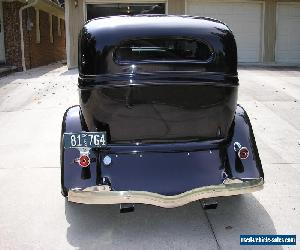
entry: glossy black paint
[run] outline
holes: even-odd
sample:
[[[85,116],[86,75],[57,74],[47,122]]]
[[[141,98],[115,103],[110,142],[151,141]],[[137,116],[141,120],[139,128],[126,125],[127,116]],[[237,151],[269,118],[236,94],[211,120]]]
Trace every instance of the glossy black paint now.
[[[60,146],[61,174],[61,182],[62,194],[67,197],[67,192],[70,188],[79,187],[86,187],[95,185],[97,176],[97,170],[98,156],[97,151],[90,151],[91,163],[89,167],[89,173],[85,173],[88,171],[82,169],[74,160],[80,156],[79,151],[74,148],[64,149],[63,144],[63,133],[68,132],[79,132],[86,131],[84,120],[81,114],[79,106],[73,106],[66,110],[63,119],[62,123],[61,140]],[[88,174],[90,178],[85,178]],[[100,171],[98,175],[101,175]]]
[[[108,147],[90,150],[91,164],[89,168],[84,170],[73,160],[79,156],[78,149],[63,149],[61,143],[62,189],[64,196],[70,188],[84,188],[105,183],[118,191],[135,190],[154,192],[166,195],[174,195],[196,188],[211,185],[221,184],[227,177],[240,179],[257,178],[264,176],[251,125],[247,114],[237,103],[238,86],[236,44],[232,33],[227,26],[218,21],[207,18],[170,16],[141,16],[129,17],[125,16],[96,19],[86,23],[81,32],[79,40],[79,93],[80,105],[69,108],[64,115],[62,127],[62,134],[66,132],[97,131],[106,131],[108,139]],[[124,41],[148,37],[169,38],[167,37],[195,39],[208,44],[212,51],[212,56],[207,62],[191,61],[181,61],[120,63],[114,59],[114,50]],[[249,157],[241,161],[234,150],[234,141],[249,149]],[[104,156],[109,156],[113,162],[107,166],[103,163]]]
[[[86,23],[81,30],[79,38],[79,74],[85,81],[87,76],[91,76],[91,82],[96,75],[101,75],[148,72],[153,73],[159,71],[181,71],[206,72],[218,72],[231,75],[236,76],[237,72],[237,57],[236,46],[233,34],[227,26],[218,20],[208,18],[187,16],[146,15],[140,15],[136,16],[116,16],[94,19]],[[174,62],[166,63],[162,61],[158,68],[153,64],[139,64],[137,68],[133,70],[130,63],[119,65],[115,63],[113,55],[116,48],[122,43],[131,39],[158,38],[168,39],[169,37],[176,38],[186,38],[195,39],[205,42],[212,48],[214,57],[209,63],[197,62],[188,63],[184,62]]]
[[[162,142],[195,141],[211,139],[226,138],[232,122],[236,105],[237,93],[237,87],[229,87],[202,85],[191,85],[186,83],[181,85],[163,85],[155,86],[151,85],[145,86],[146,85],[133,86],[127,85],[120,87],[91,87],[80,90],[81,100],[80,105],[88,127],[89,131],[106,131],[109,136],[108,139],[110,143],[120,143],[143,142],[151,143]]]
[[[115,190],[140,190],[154,192],[167,195],[179,194],[190,189],[210,185],[221,184],[226,177],[237,178],[243,179],[264,177],[263,172],[252,129],[249,119],[245,111],[238,105],[235,115],[234,120],[227,139],[208,141],[178,143],[156,144],[144,144],[140,145],[128,144],[111,144],[105,149],[98,151],[92,151],[91,158],[97,158],[98,160],[91,163],[91,179],[81,179],[82,170],[77,163],[73,163],[74,159],[79,156],[79,152],[75,149],[66,149],[62,151],[63,155],[62,185],[65,190],[72,188],[82,188],[105,183],[110,185]],[[80,106],[75,106],[67,111],[63,122],[64,132],[78,132],[83,130],[80,115]],[[242,160],[242,170],[236,164],[236,155],[233,145],[236,140],[249,149],[250,155],[246,160]],[[112,158],[112,164],[108,166],[103,165],[102,158],[107,155]]]
[[[238,81],[236,67],[236,46],[234,38],[228,27],[219,21],[203,18],[158,15],[156,16],[113,17],[96,19],[86,23],[81,32],[79,40],[79,83],[80,105],[89,131],[107,131],[111,143],[122,143],[145,142],[149,143],[208,140],[226,138],[231,125],[236,107]],[[123,63],[118,63],[114,57],[114,51],[125,41],[143,39],[150,37],[163,38],[187,38],[197,40],[207,44],[212,49],[212,57],[207,61],[161,61],[152,62],[138,61]]]

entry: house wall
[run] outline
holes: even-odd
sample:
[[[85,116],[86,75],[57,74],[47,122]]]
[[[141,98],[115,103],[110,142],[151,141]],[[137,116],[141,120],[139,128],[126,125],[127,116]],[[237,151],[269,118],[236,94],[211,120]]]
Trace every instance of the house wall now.
[[[58,35],[58,20],[59,20],[56,16],[52,16],[52,27],[53,43],[51,43],[50,38],[50,27],[49,14],[43,11],[39,11],[40,23],[40,43],[37,43],[36,32],[36,12],[34,8],[30,8],[29,11],[30,20],[32,21],[33,25],[32,29],[27,33],[26,37],[27,43],[27,47],[26,51],[30,52],[26,57],[26,64],[28,64],[29,68],[37,67],[43,65],[49,64],[53,62],[63,60],[66,58],[65,45],[65,29],[64,20],[60,19],[61,25],[61,36]]]
[[[262,2],[263,6],[262,17],[262,25],[263,29],[262,36],[261,55],[262,54],[260,62],[263,63],[275,63],[276,46],[277,12],[277,4],[283,2],[300,2],[300,0],[212,0],[215,2],[228,2],[226,3],[235,2]],[[109,0],[105,1],[99,0],[76,0],[78,3],[77,8],[75,4],[75,0],[66,0],[65,2],[67,39],[67,62],[69,68],[77,67],[77,45],[78,33],[84,22],[85,18],[85,7],[86,3],[120,2],[140,2],[141,0],[134,1],[124,0]],[[168,14],[186,14],[187,4],[187,0],[166,0],[168,11],[167,9]],[[206,0],[199,0],[199,5],[204,2]]]
[[[52,16],[52,25],[53,43],[50,42],[50,29],[49,14],[39,9],[40,42],[37,44],[36,33],[36,10],[32,7],[23,11],[23,26],[24,38],[25,56],[26,68],[28,69],[48,64],[57,61],[66,59],[65,44],[65,23],[63,19],[60,19],[61,25],[61,36],[58,35],[58,24],[57,26],[58,19],[56,16]],[[19,10],[24,4],[17,2],[3,2],[3,14],[5,47],[6,64],[16,66],[20,70],[22,70],[21,39],[19,21]],[[30,24],[32,24],[31,28],[29,28]]]
[[[275,0],[265,0],[264,24],[264,30],[268,32],[264,32],[264,46],[263,61],[266,63],[274,62],[275,60],[275,52],[276,32],[276,11],[277,1]]]
[[[264,24],[264,45],[263,62],[267,63],[271,63],[275,61],[276,45],[276,31],[277,23],[276,19],[277,5],[279,3],[287,3],[300,2],[300,0],[265,0]]]
[[[180,15],[184,15],[185,13],[185,1],[181,0],[168,0],[168,14]]]
[[[23,4],[19,2],[3,2],[3,14],[4,32],[5,54],[6,60],[6,64],[15,66],[19,68],[23,67],[22,66],[21,57],[20,40],[19,23],[19,19],[18,10],[25,4]],[[25,25],[25,22],[23,22],[23,25]]]
[[[75,5],[75,1],[73,0],[65,0],[65,8],[66,30],[66,46],[67,60],[67,64],[68,68],[72,68],[77,67],[78,57],[78,36],[81,29],[84,23],[85,7],[85,1],[83,0],[78,0],[77,2],[77,6]]]

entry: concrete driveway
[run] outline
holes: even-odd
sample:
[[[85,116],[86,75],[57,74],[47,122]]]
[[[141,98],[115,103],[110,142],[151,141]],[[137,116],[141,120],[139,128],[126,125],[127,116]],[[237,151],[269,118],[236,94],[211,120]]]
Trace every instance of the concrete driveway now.
[[[265,173],[266,183],[263,191],[252,194],[234,197],[218,198],[219,204],[218,209],[204,211],[199,201],[179,208],[169,210],[145,205],[137,205],[134,213],[120,214],[118,205],[108,206],[69,204],[60,194],[59,142],[61,121],[66,108],[78,103],[76,87],[77,77],[77,70],[69,71],[60,63],[28,71],[24,73],[16,73],[0,80],[0,249],[186,249],[255,249],[250,247],[240,247],[239,242],[239,234],[295,234],[300,238],[300,69],[290,68],[239,68],[240,82],[239,102],[247,111],[252,122]],[[282,247],[256,247],[260,249],[282,249]]]

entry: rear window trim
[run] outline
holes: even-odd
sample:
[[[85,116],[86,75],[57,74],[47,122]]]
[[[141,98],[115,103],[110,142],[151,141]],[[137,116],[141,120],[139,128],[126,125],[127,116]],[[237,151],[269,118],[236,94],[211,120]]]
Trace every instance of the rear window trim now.
[[[136,38],[124,40],[122,41],[116,46],[115,47],[113,51],[113,60],[116,64],[120,65],[137,64],[183,64],[187,63],[194,64],[207,64],[213,61],[213,59],[215,55],[215,53],[212,47],[208,42],[201,39],[190,37],[172,37],[172,39],[185,40],[190,40],[201,43],[207,46],[210,51],[210,57],[206,60],[193,60],[195,59],[187,60],[189,59],[183,60],[146,60],[119,60],[116,55],[117,51],[122,45],[131,41],[157,39],[166,39],[171,37],[139,37],[141,38]]]

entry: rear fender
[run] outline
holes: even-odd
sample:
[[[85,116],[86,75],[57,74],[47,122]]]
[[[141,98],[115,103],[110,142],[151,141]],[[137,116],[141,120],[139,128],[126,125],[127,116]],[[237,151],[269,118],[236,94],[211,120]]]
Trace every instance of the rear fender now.
[[[95,185],[96,179],[97,152],[93,150],[89,150],[91,162],[89,167],[85,168],[81,168],[78,163],[73,160],[79,158],[80,153],[78,149],[71,148],[65,149],[63,146],[63,134],[67,132],[78,132],[87,131],[83,117],[81,114],[80,106],[74,106],[67,109],[64,115],[62,123],[61,138],[61,143],[60,148],[61,152],[60,156],[61,164],[61,180],[62,194],[67,197],[67,191],[72,188],[84,188]]]
[[[264,175],[254,135],[250,120],[245,110],[238,104],[236,111],[235,116],[232,126],[233,132],[230,140],[227,146],[227,164],[229,164],[230,168],[228,168],[228,176],[241,179],[265,177]],[[249,155],[247,159],[241,160],[237,157],[237,154],[234,150],[234,143],[237,142],[243,147],[246,147],[249,151]]]

